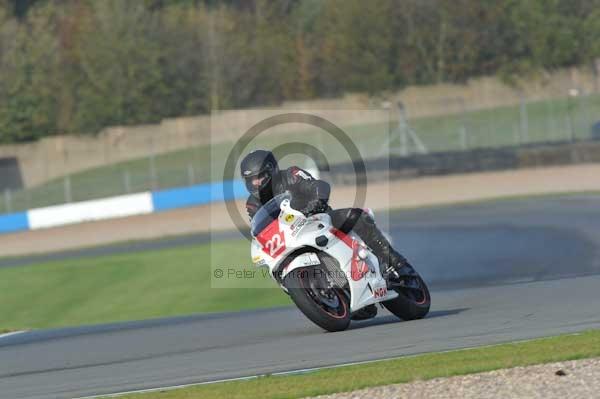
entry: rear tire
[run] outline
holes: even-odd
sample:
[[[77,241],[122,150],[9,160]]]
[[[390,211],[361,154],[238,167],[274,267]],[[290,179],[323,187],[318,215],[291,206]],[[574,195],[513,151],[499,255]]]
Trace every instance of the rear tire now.
[[[308,268],[296,269],[286,276],[283,283],[293,301],[303,314],[314,323],[325,330],[331,332],[342,331],[348,328],[351,318],[349,301],[346,295],[342,289],[334,287],[330,288],[316,289],[313,286],[319,287],[316,277],[318,266]],[[332,303],[337,306],[331,306]]]
[[[394,288],[394,291],[398,293],[398,297],[382,303],[388,310],[396,316],[406,321],[411,320],[420,319],[426,316],[429,311],[431,303],[431,297],[427,286],[420,276],[416,275],[414,279],[419,283],[422,297],[410,297],[408,289]]]

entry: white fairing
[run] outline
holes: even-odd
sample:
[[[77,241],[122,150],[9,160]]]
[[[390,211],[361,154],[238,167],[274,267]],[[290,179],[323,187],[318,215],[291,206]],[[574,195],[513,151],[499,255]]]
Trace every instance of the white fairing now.
[[[280,200],[279,208],[280,212],[278,218],[264,223],[269,225],[252,233],[257,235],[253,238],[251,249],[252,258],[255,265],[268,267],[272,276],[277,274],[281,265],[287,263],[282,272],[282,277],[299,268],[313,267],[320,264],[319,253],[326,253],[336,260],[349,283],[351,300],[350,307],[353,312],[371,304],[381,302],[395,298],[398,294],[392,290],[388,291],[386,282],[380,273],[378,259],[353,232],[346,236],[332,227],[329,215],[322,214],[306,217],[300,212],[290,207],[289,197]],[[290,263],[285,261],[291,253],[301,248],[309,249],[297,256]],[[314,240],[323,235],[327,240],[326,246],[318,246]]]

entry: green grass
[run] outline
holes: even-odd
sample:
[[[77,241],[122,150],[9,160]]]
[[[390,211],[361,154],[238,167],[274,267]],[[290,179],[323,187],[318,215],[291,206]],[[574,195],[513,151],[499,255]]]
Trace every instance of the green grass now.
[[[251,268],[248,243],[244,241],[225,241],[216,244],[128,254],[50,262],[41,264],[0,269],[0,328],[25,329],[80,325],[181,315],[197,313],[230,311],[290,304],[286,296],[270,279],[259,274],[253,279],[224,278],[219,280],[211,278],[211,269],[218,267],[235,270]],[[233,289],[215,287],[233,287],[242,287]]]
[[[328,369],[297,375],[260,377],[252,380],[218,383],[174,390],[121,396],[124,399],[243,399],[253,398],[270,399],[298,398],[351,391],[369,387],[469,374],[513,367],[594,357],[600,356],[600,330],[594,330],[579,334],[569,335],[448,352],[427,354],[365,364]]]
[[[560,141],[569,139],[571,128],[576,138],[589,138],[590,127],[600,113],[600,95],[583,97],[567,98],[527,103],[528,138],[521,132],[520,107],[511,106],[432,117],[411,119],[410,124],[431,152],[462,150],[461,131],[465,132],[468,138],[465,145],[469,148],[507,146],[523,142]],[[221,179],[225,160],[231,148],[232,143],[223,143],[213,146],[201,146],[159,155],[153,159],[147,158],[133,160],[90,169],[69,176],[71,188],[71,201],[77,201],[119,195],[127,193],[180,186]],[[65,202],[65,178],[58,178],[36,187],[12,193],[9,208],[3,196],[0,196],[0,213],[12,212]],[[271,134],[255,142],[253,147],[273,147],[303,137],[300,141],[310,143],[325,151],[330,163],[345,161],[344,152],[334,140],[316,129],[294,133]],[[380,155],[384,141],[387,137],[387,124],[346,126],[345,131],[357,145],[366,158]]]

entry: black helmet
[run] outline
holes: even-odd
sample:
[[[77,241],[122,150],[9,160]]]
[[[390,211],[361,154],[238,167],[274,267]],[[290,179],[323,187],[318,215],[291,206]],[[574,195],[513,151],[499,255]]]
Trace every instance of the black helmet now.
[[[255,196],[259,196],[259,193],[270,185],[273,177],[279,170],[277,161],[272,152],[264,150],[256,150],[249,153],[241,162],[241,174],[245,181],[246,187],[249,192]]]

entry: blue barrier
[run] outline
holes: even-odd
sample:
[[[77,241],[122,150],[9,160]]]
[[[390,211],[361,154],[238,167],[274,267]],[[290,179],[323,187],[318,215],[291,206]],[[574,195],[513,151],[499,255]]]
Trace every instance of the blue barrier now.
[[[20,231],[29,229],[29,223],[28,219],[27,212],[19,212],[21,213],[16,213],[0,215],[0,233],[6,233]]]
[[[219,201],[227,201],[244,198],[248,195],[242,180],[233,180],[235,181],[207,183],[194,186],[157,191],[152,193],[152,199],[154,212],[164,211],[178,208],[202,205]],[[224,192],[227,187],[228,193]]]
[[[234,180],[227,182],[221,182],[207,183],[194,186],[157,191],[151,193],[153,212],[158,212],[186,207],[202,205],[214,202],[220,202],[246,198],[247,194],[243,180]],[[29,212],[24,212],[0,215],[0,234],[26,230],[30,230],[29,216]]]

